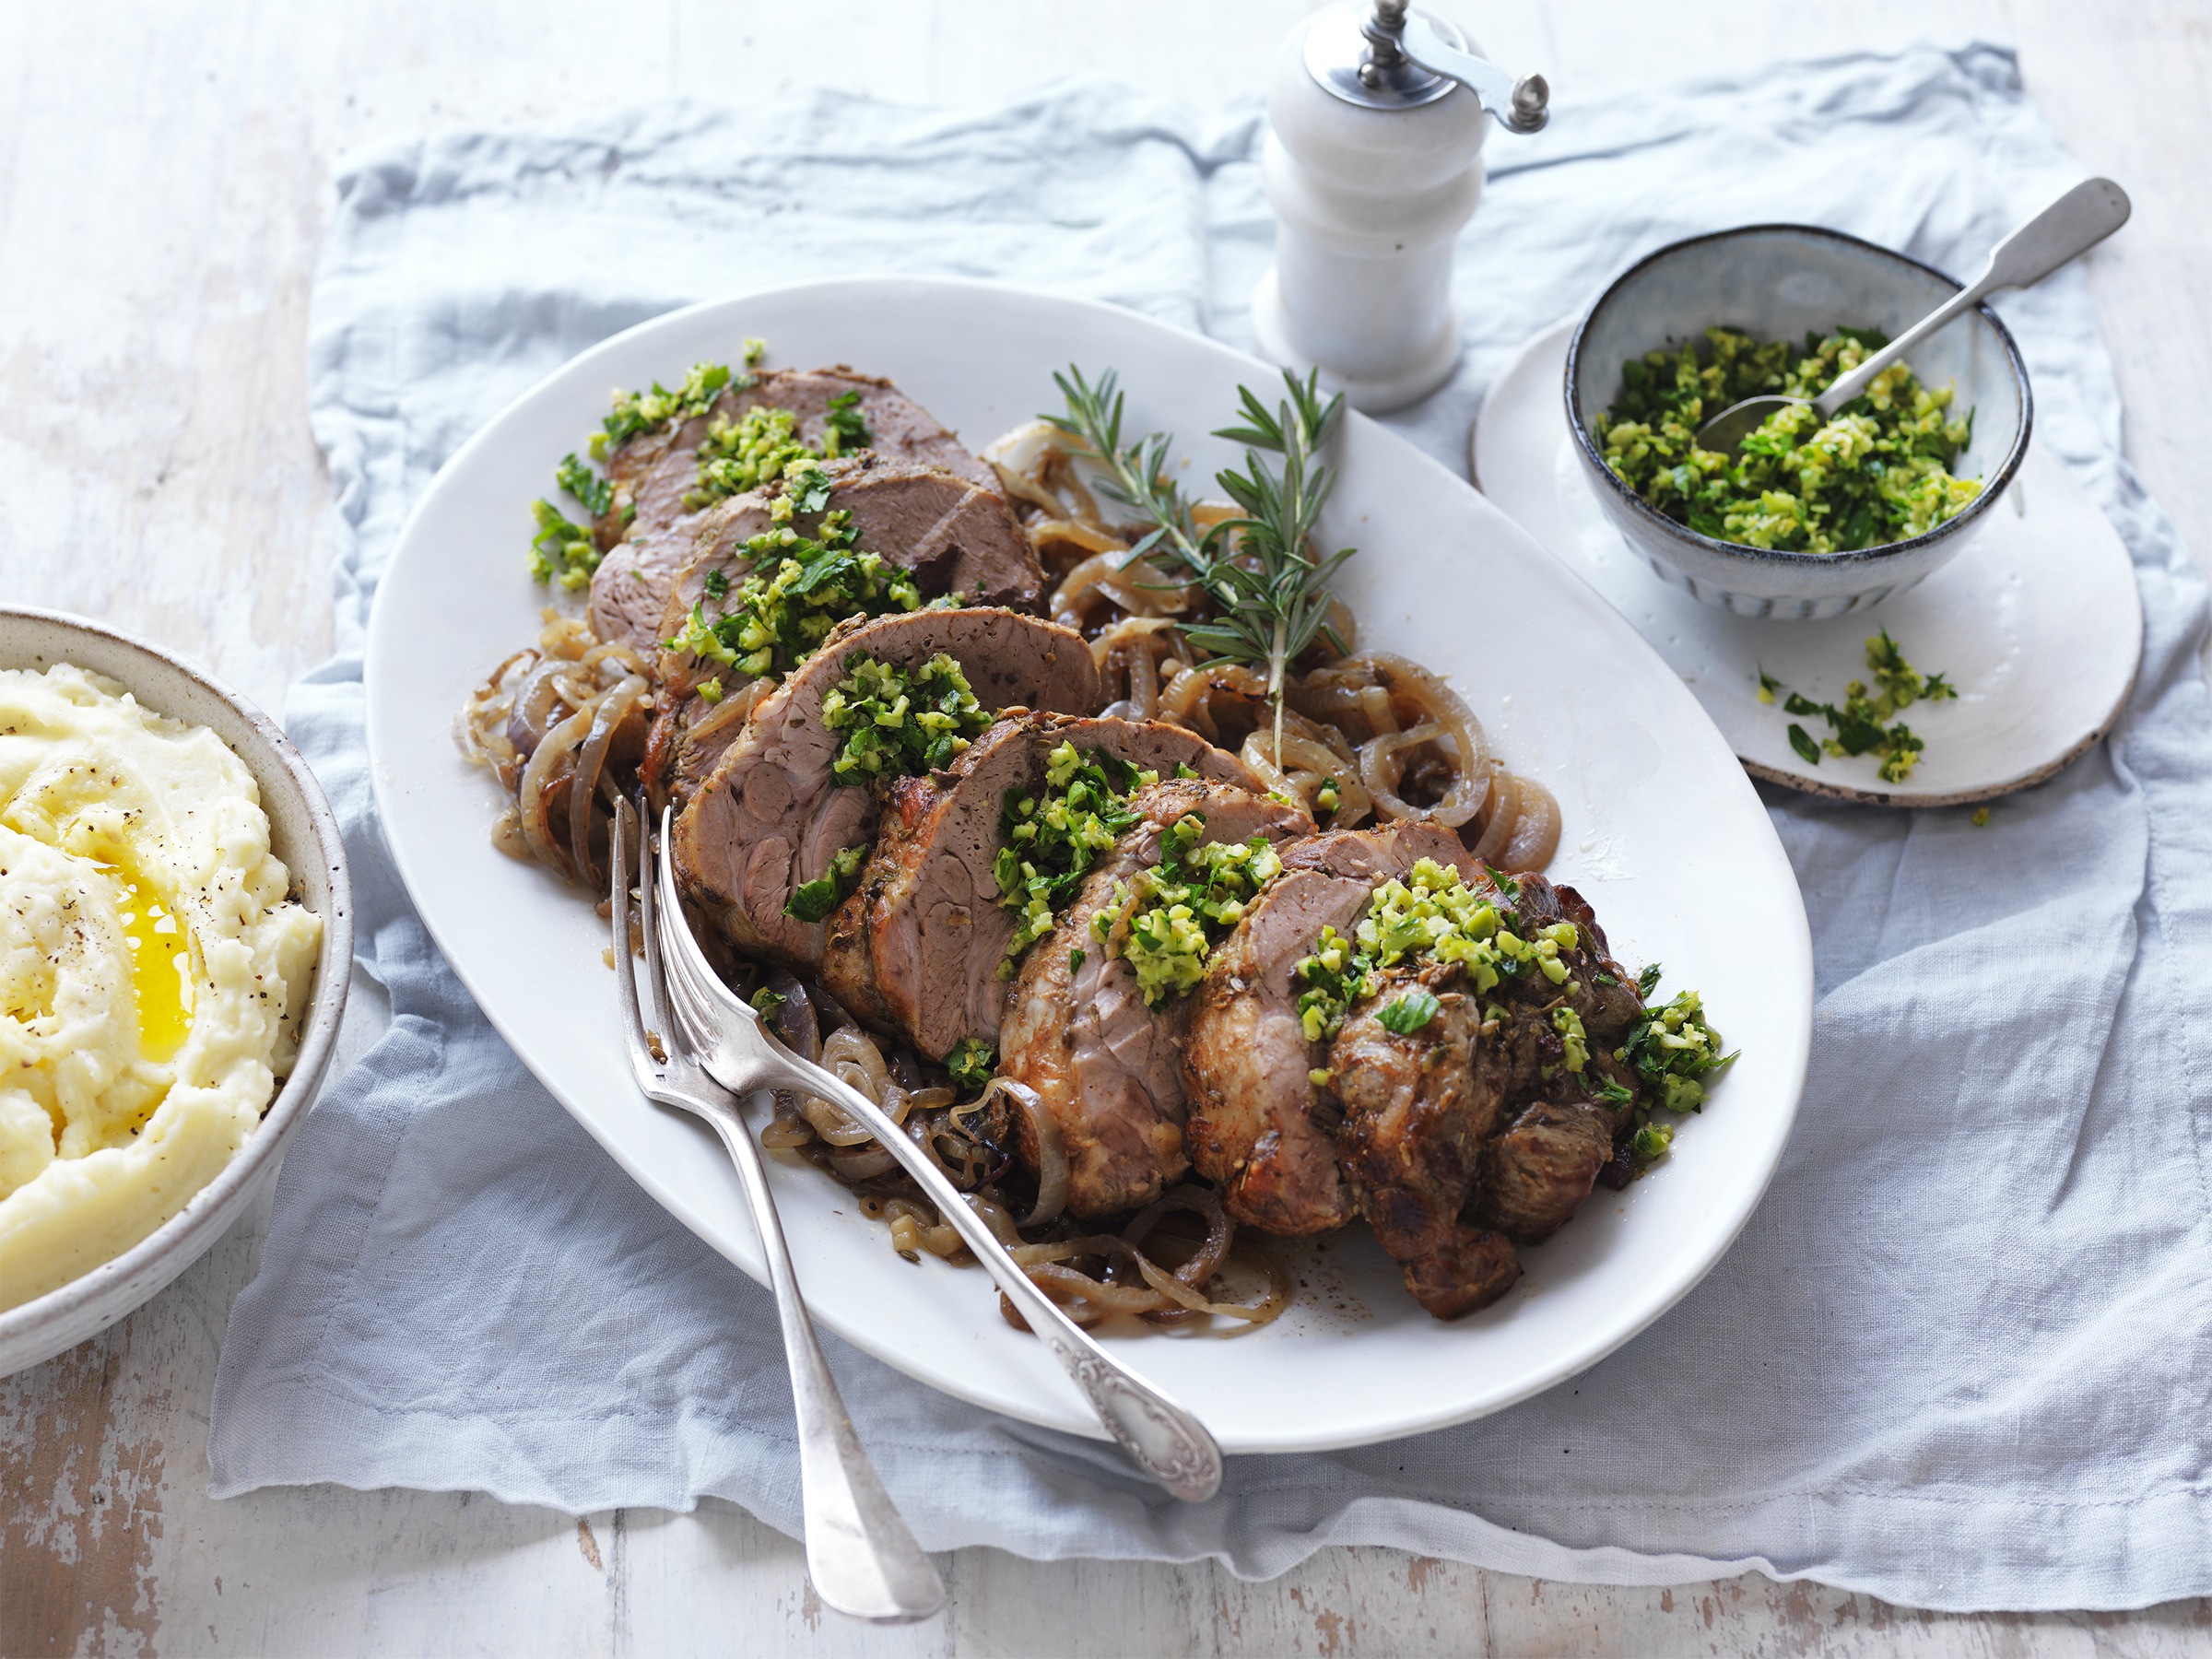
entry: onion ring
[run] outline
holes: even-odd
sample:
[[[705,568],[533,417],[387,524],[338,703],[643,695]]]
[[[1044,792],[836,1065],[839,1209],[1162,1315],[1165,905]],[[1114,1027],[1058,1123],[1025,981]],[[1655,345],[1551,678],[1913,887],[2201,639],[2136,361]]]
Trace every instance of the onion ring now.
[[[597,699],[589,735],[580,751],[576,777],[570,789],[569,819],[571,847],[582,879],[588,886],[598,880],[590,848],[591,810],[616,731],[648,691],[644,679],[630,676]]]
[[[1476,859],[1494,864],[1502,858],[1519,815],[1520,780],[1500,766],[1494,766],[1492,789],[1488,815],[1479,836],[1470,850]]]
[[[546,865],[574,880],[575,876],[550,839],[546,797],[553,780],[554,763],[569,758],[589,731],[593,712],[588,707],[568,717],[545,734],[533,751],[520,781],[518,797],[523,829],[533,853]]]
[[[994,1077],[971,1106],[954,1109],[957,1113],[973,1112],[1001,1092],[1017,1103],[1028,1120],[1037,1146],[1038,1197],[1030,1214],[1020,1219],[1019,1226],[1033,1230],[1057,1218],[1065,1207],[1068,1191],[1068,1163],[1059,1125],[1033,1089],[1007,1077]]]
[[[1545,786],[1528,778],[1516,778],[1520,790],[1519,809],[1512,833],[1503,853],[1505,867],[1512,871],[1537,870],[1547,865],[1556,851],[1560,832],[1560,815],[1556,800]]]

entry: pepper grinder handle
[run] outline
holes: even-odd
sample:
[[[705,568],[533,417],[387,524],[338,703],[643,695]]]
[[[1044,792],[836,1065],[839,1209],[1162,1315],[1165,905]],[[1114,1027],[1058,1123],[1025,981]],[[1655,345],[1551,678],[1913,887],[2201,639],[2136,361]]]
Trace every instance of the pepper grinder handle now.
[[[1406,0],[1374,0],[1322,11],[1287,41],[1271,81],[1262,181],[1277,218],[1276,260],[1253,298],[1253,330],[1265,356],[1301,372],[1314,368],[1358,409],[1382,412],[1425,397],[1452,375],[1460,359],[1460,331],[1450,291],[1453,242],[1480,199],[1486,110],[1511,132],[1534,133],[1548,119],[1548,89],[1541,76],[1515,76],[1481,58],[1448,22],[1408,8]]]

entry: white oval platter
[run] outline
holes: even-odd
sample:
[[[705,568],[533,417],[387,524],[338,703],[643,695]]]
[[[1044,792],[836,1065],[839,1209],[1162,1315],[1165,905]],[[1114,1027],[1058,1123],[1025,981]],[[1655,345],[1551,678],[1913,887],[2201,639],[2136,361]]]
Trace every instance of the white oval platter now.
[[[1114,1337],[1130,1359],[1202,1418],[1230,1452],[1284,1452],[1367,1443],[1474,1418],[1583,1371],[1665,1312],[1715,1264],[1752,1213],[1783,1152],[1800,1095],[1809,1047],[1812,961],[1803,903],[1779,841],[1735,756],[1672,671],[1600,597],[1446,468],[1357,415],[1337,441],[1342,474],[1322,539],[1361,547],[1341,578],[1364,639],[1447,672],[1514,766],[1542,778],[1559,796],[1567,827],[1553,873],[1587,892],[1625,961],[1663,960],[1670,985],[1697,986],[1740,1059],[1665,1164],[1623,1194],[1601,1191],[1552,1242],[1524,1253],[1525,1279],[1497,1306],[1448,1326],[1422,1314],[1364,1230],[1284,1255],[1306,1285],[1288,1315],[1256,1333]],[[377,594],[367,649],[368,726],[378,806],[405,882],[447,958],[521,1060],[658,1203],[757,1279],[764,1269],[727,1159],[704,1129],[644,1102],[627,1076],[594,900],[494,852],[487,830],[500,803],[493,780],[462,763],[449,735],[454,711],[481,673],[535,633],[545,594],[526,578],[527,506],[605,412],[610,389],[669,381],[697,360],[730,361],[747,335],[766,338],[771,365],[851,364],[893,380],[975,446],[1057,403],[1055,367],[1117,368],[1128,393],[1130,430],[1174,429],[1194,485],[1239,457],[1203,430],[1234,413],[1238,384],[1279,385],[1275,371],[1225,347],[1112,306],[969,281],[859,277],[703,304],[651,321],[582,354],[498,416],[445,465],[413,513]],[[930,1260],[909,1265],[829,1178],[786,1157],[772,1177],[809,1304],[821,1322],[886,1362],[946,1393],[1040,1426],[1100,1436],[1079,1395],[1036,1342],[1006,1325],[986,1276]]]
[[[1471,441],[1474,476],[1490,500],[1600,591],[1680,676],[1753,774],[1809,793],[1893,806],[1948,806],[1988,800],[2047,780],[2100,741],[2124,706],[2140,659],[2143,618],[2133,566],[2114,529],[2059,462],[2036,446],[1971,544],[1920,585],[1866,610],[1822,621],[1780,621],[1738,616],[1704,604],[1658,578],[1605,518],[1578,465],[1561,394],[1571,319],[1540,334],[1490,386]],[[1816,701],[1841,702],[1849,681],[1865,678],[1865,640],[1885,628],[1921,671],[1944,674],[1959,691],[1957,700],[1916,704],[1904,718],[1927,745],[1917,767],[1902,783],[1881,782],[1874,757],[1826,757],[1813,767],[1792,749],[1784,709],[1757,700],[1761,671]],[[1827,734],[1824,722],[1802,723],[1815,739]]]

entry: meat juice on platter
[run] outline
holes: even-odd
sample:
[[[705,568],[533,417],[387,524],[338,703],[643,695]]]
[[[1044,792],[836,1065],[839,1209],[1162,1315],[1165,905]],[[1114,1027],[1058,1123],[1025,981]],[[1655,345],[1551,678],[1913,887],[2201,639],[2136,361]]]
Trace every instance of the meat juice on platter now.
[[[1437,674],[1361,644],[1328,577],[1353,552],[1314,546],[1339,404],[1288,375],[1272,405],[1250,388],[1221,435],[1246,446],[1218,500],[1191,500],[1173,483],[1168,435],[1125,435],[1115,376],[1055,375],[1066,404],[974,454],[900,389],[848,370],[764,371],[757,340],[735,365],[696,364],[677,386],[619,395],[588,448],[555,469],[579,516],[539,500],[532,571],[571,605],[546,609],[540,640],[495,667],[459,714],[456,738],[513,796],[492,839],[590,892],[605,888],[614,799],[636,789],[675,814],[673,851],[691,924],[719,969],[793,1048],[869,1094],[937,1161],[1035,1280],[1080,1321],[1267,1323],[1289,1300],[1288,1278],[1252,1234],[1305,1238],[1365,1221],[1428,1312],[1447,1320],[1498,1300],[1520,1274],[1515,1248],[1555,1232],[1600,1182],[1621,1187],[1659,1159],[1727,1060],[1694,991],[1654,1001],[1658,969],[1624,970],[1586,901],[1542,876],[1561,829],[1553,797],[1491,752],[1478,719]],[[845,1182],[902,1254],[966,1259],[958,1236],[869,1134],[829,1101],[784,1093],[762,1138]]]

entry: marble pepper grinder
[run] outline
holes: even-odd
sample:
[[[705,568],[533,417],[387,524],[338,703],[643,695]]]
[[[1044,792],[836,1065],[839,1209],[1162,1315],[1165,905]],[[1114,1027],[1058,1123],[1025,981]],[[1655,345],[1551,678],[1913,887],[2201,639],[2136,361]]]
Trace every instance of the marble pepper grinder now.
[[[1301,372],[1318,366],[1324,384],[1343,391],[1352,406],[1372,412],[1397,408],[1429,394],[1451,376],[1460,358],[1461,330],[1450,289],[1454,239],[1474,211],[1482,190],[1485,112],[1514,134],[1535,133],[1547,124],[1548,89],[1541,76],[1514,77],[1477,55],[1452,24],[1397,0],[1374,0],[1320,11],[1287,41],[1271,80],[1262,180],[1277,220],[1276,260],[1253,298],[1253,326],[1263,354]]]

